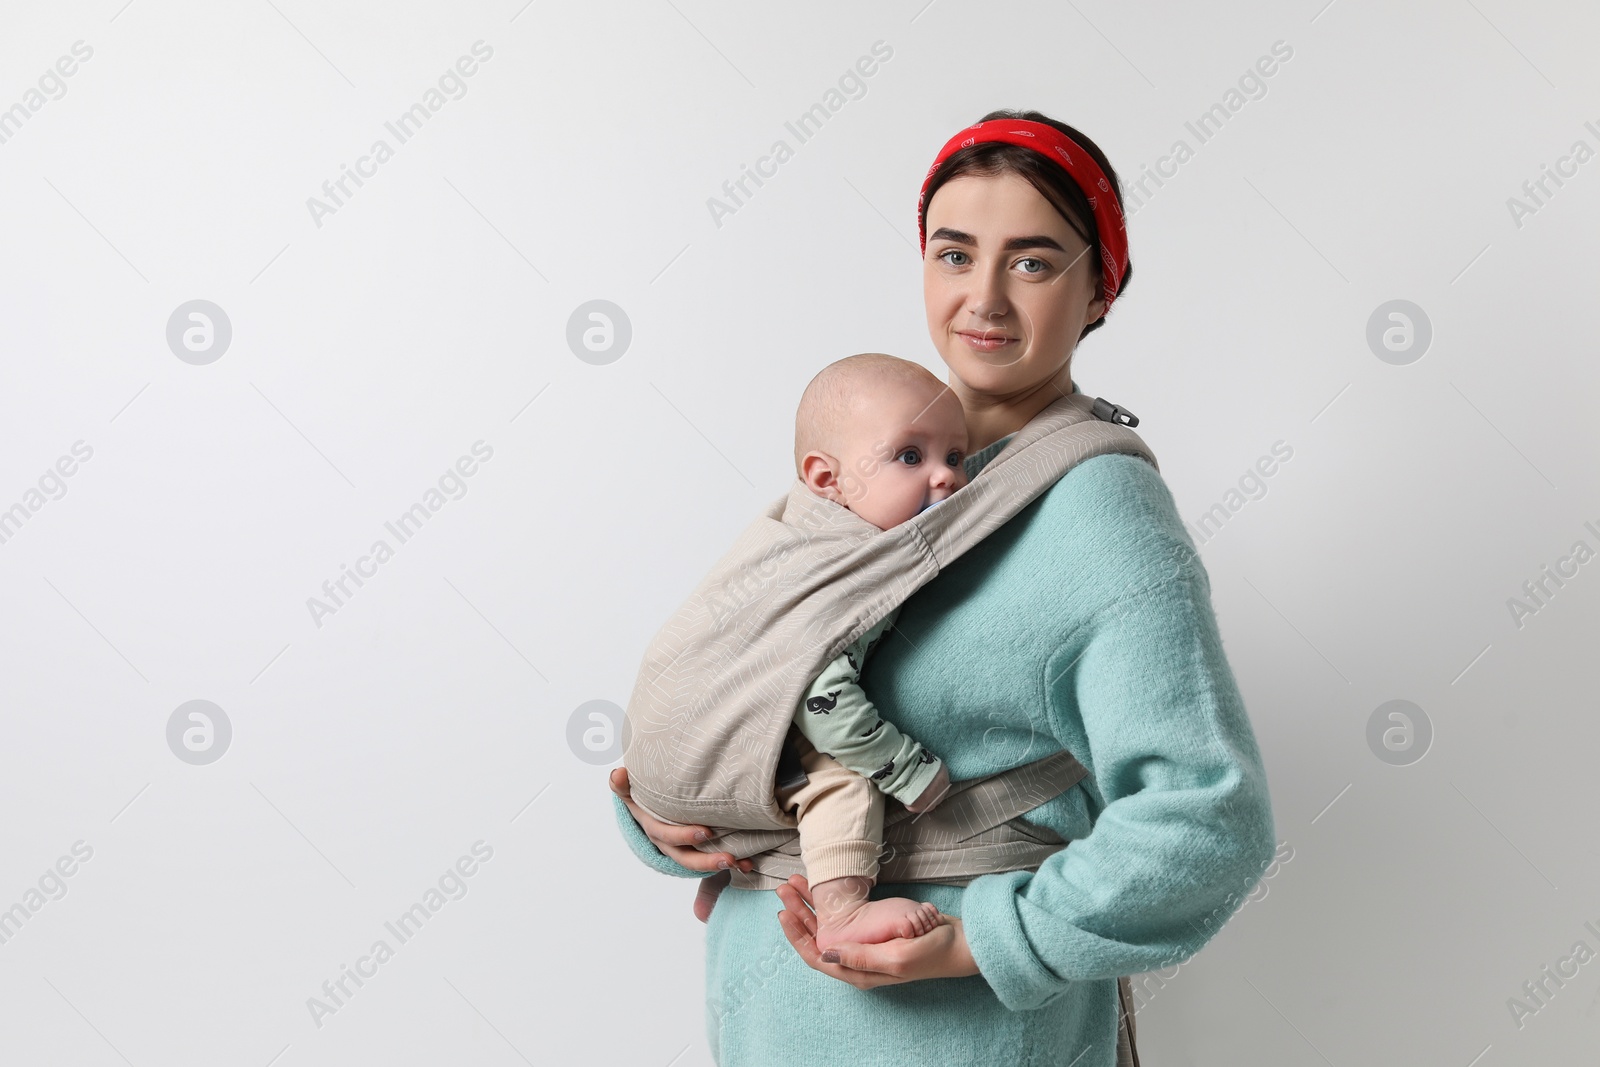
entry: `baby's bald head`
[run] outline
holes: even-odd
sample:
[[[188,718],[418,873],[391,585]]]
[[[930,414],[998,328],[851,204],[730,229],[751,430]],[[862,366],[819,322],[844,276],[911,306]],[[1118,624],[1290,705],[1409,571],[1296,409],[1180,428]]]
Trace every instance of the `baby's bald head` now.
[[[879,397],[886,392],[922,391],[930,401],[947,387],[921,364],[881,353],[861,353],[841,359],[823,368],[806,387],[796,412],[794,453],[797,475],[803,478],[802,459],[813,450],[840,455],[848,426]]]

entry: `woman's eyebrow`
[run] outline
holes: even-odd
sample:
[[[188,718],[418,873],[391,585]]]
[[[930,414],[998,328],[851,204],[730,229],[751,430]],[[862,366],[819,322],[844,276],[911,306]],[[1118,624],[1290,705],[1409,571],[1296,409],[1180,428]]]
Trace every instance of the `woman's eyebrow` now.
[[[1045,234],[1012,238],[1005,243],[1002,250],[1009,251],[1036,248],[1047,248],[1063,252],[1067,251],[1056,240]],[[943,239],[969,245],[976,245],[977,241],[971,234],[948,227],[940,227],[931,235],[930,240]]]
[[[1046,235],[1034,235],[1032,236],[1013,238],[1007,241],[1002,250],[1007,251],[1036,248],[1046,248],[1064,252],[1066,251],[1056,240]]]

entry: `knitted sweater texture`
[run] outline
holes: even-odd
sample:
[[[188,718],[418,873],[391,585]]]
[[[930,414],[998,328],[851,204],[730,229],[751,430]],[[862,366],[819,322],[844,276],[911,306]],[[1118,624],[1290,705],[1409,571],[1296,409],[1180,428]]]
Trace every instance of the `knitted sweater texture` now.
[[[1090,771],[1089,777],[1026,816],[1071,842],[1036,870],[984,875],[966,886],[883,883],[872,894],[929,900],[960,918],[980,974],[859,990],[805,966],[781,932],[775,893],[725,888],[708,923],[705,979],[707,1036],[720,1067],[771,1067],[792,1062],[917,1067],[929,1064],[1115,1066],[1118,977],[1169,967],[1197,953],[1236,909],[1273,858],[1275,837],[1265,769],[1214,619],[1208,578],[1161,475],[1137,456],[1105,455],[1086,460],[906,601],[896,624],[866,664],[860,683],[883,716],[945,758],[953,781],[986,775],[1068,748]],[[664,874],[701,878],[657,851],[616,797],[618,826],[636,856]],[[1000,450],[1004,439],[968,458],[969,475]]]

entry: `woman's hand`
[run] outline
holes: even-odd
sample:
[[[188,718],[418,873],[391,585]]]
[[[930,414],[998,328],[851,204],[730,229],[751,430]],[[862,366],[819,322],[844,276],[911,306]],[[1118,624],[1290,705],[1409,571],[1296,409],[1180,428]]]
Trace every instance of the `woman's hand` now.
[[[676,825],[660,821],[644,811],[632,800],[627,769],[619,766],[611,772],[608,779],[611,790],[623,800],[631,814],[649,839],[666,856],[686,868],[699,871],[727,870],[736,864],[741,871],[751,871],[751,860],[737,859],[729,852],[704,852],[694,847],[694,842],[710,840],[709,828],[702,825]]]
[[[817,923],[807,879],[797,873],[776,890],[786,909],[777,915],[786,937],[810,967],[862,989],[929,978],[970,976],[980,973],[967,945],[961,918],[941,913],[942,923],[933,930],[916,938],[900,938],[876,944],[840,944],[828,954],[837,956],[837,961],[824,961],[814,942]]]

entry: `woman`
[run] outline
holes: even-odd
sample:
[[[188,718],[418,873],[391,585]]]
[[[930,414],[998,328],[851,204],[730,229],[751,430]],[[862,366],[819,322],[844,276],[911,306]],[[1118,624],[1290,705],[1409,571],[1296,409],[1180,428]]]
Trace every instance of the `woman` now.
[[[1112,454],[1086,460],[905,602],[893,638],[868,662],[861,682],[884,716],[946,757],[953,780],[988,775],[1067,748],[1091,775],[1027,815],[1071,843],[1034,870],[985,875],[966,885],[882,884],[872,894],[933,901],[949,921],[921,938],[839,948],[837,962],[821,958],[810,938],[815,922],[803,876],[776,891],[784,906],[775,923],[766,893],[726,888],[710,910],[707,943],[708,1032],[714,1055],[725,1065],[853,1062],[875,1064],[1117,1064],[1120,977],[1170,966],[1194,954],[1214,935],[1272,859],[1274,836],[1266,778],[1257,745],[1218,635],[1207,577],[1160,474],[1139,457]],[[929,328],[969,422],[973,475],[1042,409],[1076,387],[1070,371],[1076,343],[1096,328],[1130,275],[1116,174],[1097,146],[1073,129],[1035,112],[995,112],[951,138],[926,180],[918,219],[925,236],[924,291]],[[630,802],[625,768],[611,774],[620,826],[640,859],[669,874],[727,879],[718,866],[749,861],[695,850],[690,842],[707,828],[661,824]]]

